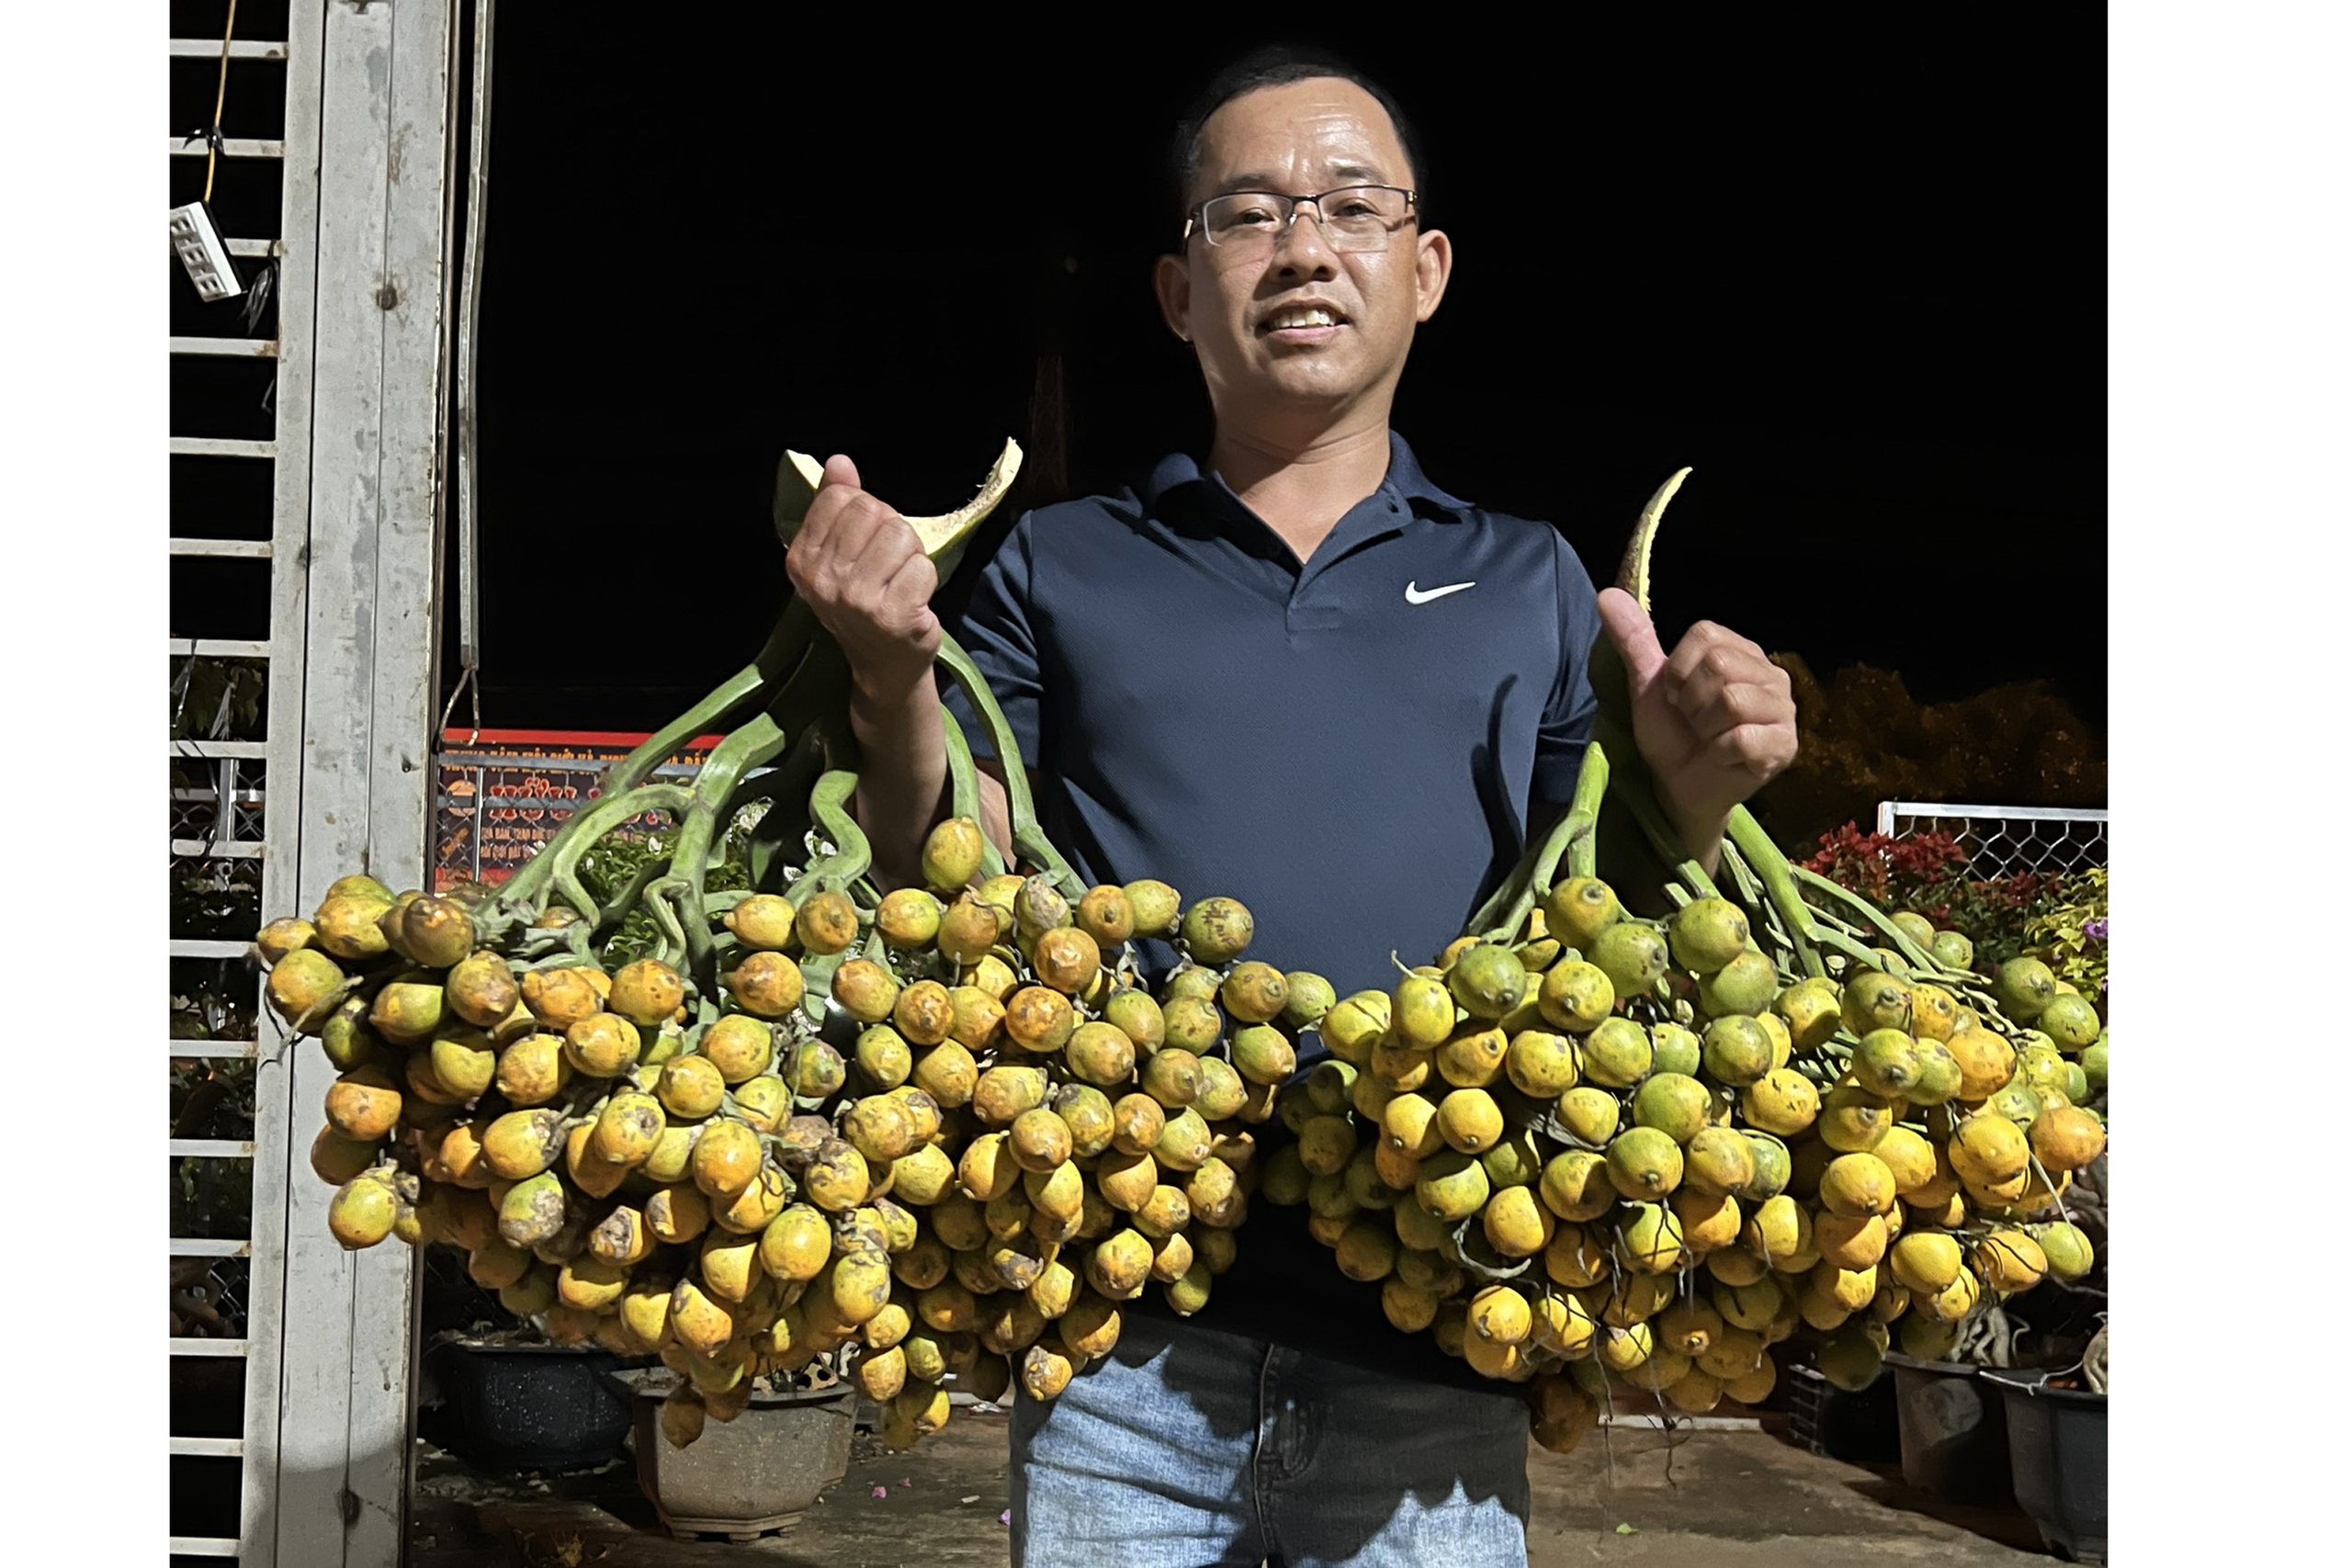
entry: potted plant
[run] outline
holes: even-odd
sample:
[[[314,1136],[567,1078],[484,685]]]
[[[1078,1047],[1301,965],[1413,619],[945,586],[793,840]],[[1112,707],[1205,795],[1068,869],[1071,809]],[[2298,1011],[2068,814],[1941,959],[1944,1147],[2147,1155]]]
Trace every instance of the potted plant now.
[[[2070,1280],[2051,1274],[2032,1292],[2007,1304],[1989,1306],[1969,1323],[1951,1349],[1936,1360],[1900,1355],[1886,1358],[1895,1369],[1905,1481],[1947,1503],[2021,1506],[2054,1550],[2087,1559],[2104,1552],[2105,1156],[2079,1173],[2053,1214],[2092,1248],[2089,1270]]]
[[[2107,1489],[2106,1329],[2103,1325],[2090,1342],[2079,1365],[2058,1371],[1987,1371],[1984,1377],[1998,1388],[2005,1404],[2014,1491],[2018,1503],[2035,1522],[2048,1548],[2070,1561],[2102,1563],[2106,1561]]]
[[[681,1396],[685,1381],[667,1366],[624,1370],[611,1375],[634,1405],[634,1437],[639,1487],[673,1536],[723,1536],[741,1541],[792,1526],[825,1489],[847,1473],[858,1390],[821,1359],[798,1374],[776,1373],[750,1382],[737,1401]],[[683,1419],[693,1429],[673,1431],[673,1424]]]
[[[2105,1304],[2106,1163],[2104,1156],[2084,1171],[2067,1199],[2069,1218],[2094,1241],[2102,1257],[2090,1274],[2075,1284],[2059,1288],[2065,1304],[2087,1313],[2096,1328],[2086,1339],[2063,1334],[2051,1337],[2041,1371],[1988,1371],[1984,1374],[2004,1402],[2014,1495],[2052,1551],[2077,1562],[2106,1561],[2107,1469],[2107,1334]],[[2104,1091],[2093,1105],[2104,1106]]]

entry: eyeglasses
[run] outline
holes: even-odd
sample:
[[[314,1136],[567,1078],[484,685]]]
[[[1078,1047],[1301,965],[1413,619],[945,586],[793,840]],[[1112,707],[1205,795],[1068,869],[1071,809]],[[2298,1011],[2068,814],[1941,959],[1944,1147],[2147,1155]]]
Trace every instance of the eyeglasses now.
[[[1278,235],[1287,232],[1300,208],[1312,206],[1324,242],[1336,252],[1365,252],[1385,249],[1392,233],[1415,218],[1418,192],[1404,188],[1363,184],[1298,197],[1272,192],[1237,192],[1217,196],[1198,206],[1186,219],[1183,243],[1198,231],[1211,247],[1239,251],[1270,248]]]

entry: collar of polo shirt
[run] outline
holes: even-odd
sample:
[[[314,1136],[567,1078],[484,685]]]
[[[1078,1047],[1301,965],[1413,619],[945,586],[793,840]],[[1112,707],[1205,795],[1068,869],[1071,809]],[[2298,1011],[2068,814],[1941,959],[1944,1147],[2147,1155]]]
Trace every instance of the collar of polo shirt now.
[[[1197,458],[1189,454],[1176,453],[1164,457],[1154,467],[1139,491],[1138,498],[1148,512],[1159,513],[1165,501],[1187,487],[1199,487],[1221,505],[1247,509],[1221,477],[1204,471]],[[1468,510],[1471,503],[1447,492],[1428,479],[1403,437],[1392,429],[1388,435],[1391,461],[1381,488],[1418,510],[1428,509],[1456,513]]]

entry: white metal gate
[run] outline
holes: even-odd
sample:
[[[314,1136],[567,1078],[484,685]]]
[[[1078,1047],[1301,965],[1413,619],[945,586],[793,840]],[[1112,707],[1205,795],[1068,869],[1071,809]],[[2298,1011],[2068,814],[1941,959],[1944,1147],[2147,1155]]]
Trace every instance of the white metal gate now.
[[[1949,832],[1968,858],[1972,874],[1988,879],[2025,872],[2071,874],[2108,864],[2108,812],[2102,808],[2070,808],[1892,801],[1879,803],[1876,831],[1893,839],[1918,832]]]
[[[181,427],[203,399],[175,397],[175,491],[187,465],[255,466],[270,477],[243,487],[248,506],[173,518],[173,556],[254,562],[249,593],[266,600],[266,637],[189,636],[189,623],[223,610],[217,592],[173,607],[173,659],[265,672],[266,697],[259,735],[175,738],[172,863],[176,888],[220,867],[259,868],[259,912],[309,910],[334,877],[361,868],[398,887],[424,885],[443,490],[453,68],[457,40],[451,0],[294,0],[282,40],[239,34],[226,51],[231,93],[282,97],[283,138],[225,140],[223,164],[275,165],[282,174],[275,234],[228,225],[232,256],[276,265],[276,337],[243,336],[234,301],[209,307],[205,332],[172,337],[175,377],[185,362],[228,359],[275,365],[268,437],[198,434]],[[241,1332],[175,1337],[176,1359],[243,1361],[243,1430],[170,1437],[174,1516],[232,1491],[236,1533],[174,1534],[172,1555],[271,1565],[391,1568],[402,1551],[415,1269],[403,1247],[345,1255],[325,1231],[326,1190],[307,1168],[331,1066],[314,1046],[296,1051],[258,999],[257,976],[241,965],[249,932],[193,934],[175,919],[174,989],[227,986],[247,1037],[172,1040],[174,1062],[252,1063],[253,1120],[248,1136],[172,1140],[175,1182],[188,1161],[246,1161],[251,1170],[248,1235],[174,1236],[175,1313],[182,1270],[242,1269]],[[219,33],[170,42],[175,62],[223,60]],[[202,160],[208,149],[175,126],[172,156]]]

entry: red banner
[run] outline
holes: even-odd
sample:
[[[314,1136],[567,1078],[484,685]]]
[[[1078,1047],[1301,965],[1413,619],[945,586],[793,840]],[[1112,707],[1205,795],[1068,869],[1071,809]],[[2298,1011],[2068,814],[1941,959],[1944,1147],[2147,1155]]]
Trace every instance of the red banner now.
[[[436,892],[469,880],[494,886],[506,880],[577,811],[597,797],[603,774],[650,737],[642,734],[540,730],[452,729],[445,731],[436,758],[437,787],[433,883]],[[689,782],[721,736],[700,737],[662,761],[654,777]],[[647,815],[616,830],[643,833],[659,825],[660,818]]]

